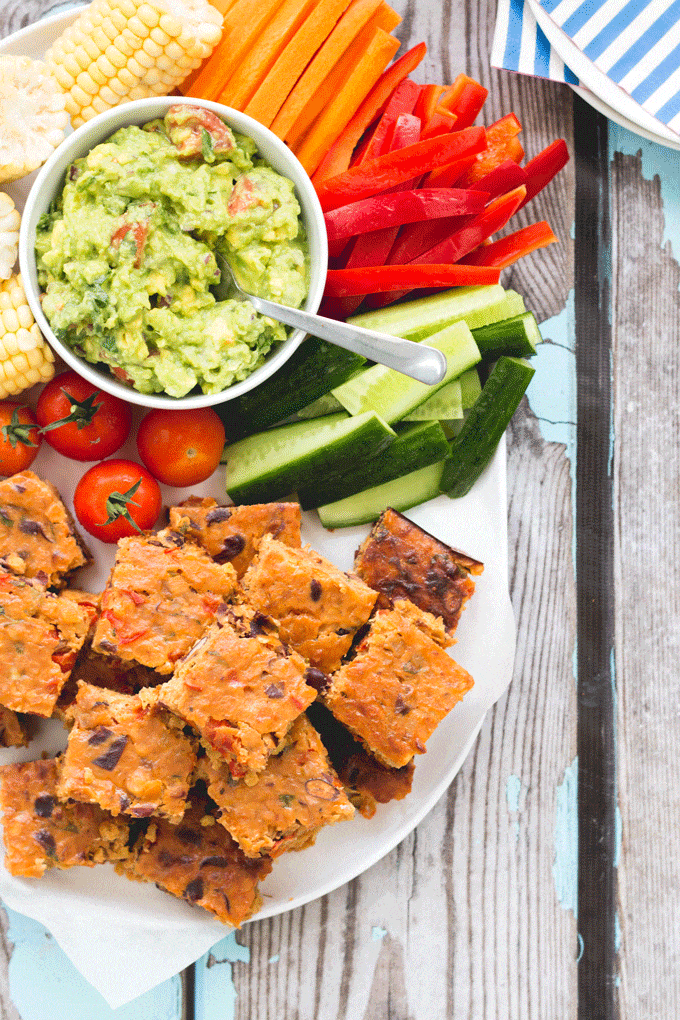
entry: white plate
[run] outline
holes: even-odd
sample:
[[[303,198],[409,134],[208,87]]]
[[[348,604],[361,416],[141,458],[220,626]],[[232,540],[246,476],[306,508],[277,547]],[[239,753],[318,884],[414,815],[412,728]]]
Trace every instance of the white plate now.
[[[593,63],[576,45],[571,39],[550,17],[537,0],[527,0],[532,12],[551,45],[566,64],[577,76],[585,89],[575,89],[590,104],[620,125],[650,140],[671,148],[680,150],[680,137],[646,110]]]
[[[409,512],[410,518],[439,537],[485,562],[485,570],[459,626],[455,657],[473,676],[476,686],[442,723],[428,743],[428,752],[417,760],[413,793],[403,801],[381,806],[372,820],[357,819],[322,831],[314,848],[280,857],[262,889],[266,902],[258,917],[269,917],[292,909],[329,892],[365,871],[408,835],[440,798],[458,771],[476,737],[485,714],[510,682],[514,658],[514,621],[507,588],[507,546],[505,448],[503,441],[488,469],[466,498],[454,501],[443,496]],[[79,969],[113,1005],[120,1005],[197,959],[224,934],[224,928],[206,914],[147,886],[116,877],[108,866],[49,872],[42,880],[13,878],[0,868],[0,894],[7,905],[46,924]],[[304,539],[344,570],[351,567],[355,549],[368,531],[365,526],[326,532],[314,513],[303,514]],[[0,44],[0,51],[42,56],[51,39],[76,17],[72,11],[25,29]],[[44,444],[33,468],[56,484],[68,505],[84,466],[64,459]],[[53,755],[63,745],[64,733],[59,723],[44,723],[40,739],[26,749],[2,751],[2,761],[37,758],[43,748]],[[98,591],[104,586],[113,558],[112,547],[88,539],[97,563],[79,574],[77,584]],[[193,491],[224,501],[223,474],[219,469],[211,479]],[[8,189],[21,206],[30,182],[25,179]],[[166,505],[187,497],[188,491],[162,488]],[[136,457],[134,441],[116,455]],[[138,421],[142,410],[133,409],[134,421]]]

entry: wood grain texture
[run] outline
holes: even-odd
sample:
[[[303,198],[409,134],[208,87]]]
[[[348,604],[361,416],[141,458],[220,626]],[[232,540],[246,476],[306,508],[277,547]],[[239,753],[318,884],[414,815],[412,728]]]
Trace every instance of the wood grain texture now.
[[[680,938],[676,921],[680,907],[680,801],[677,781],[680,635],[680,588],[676,577],[680,556],[680,404],[680,272],[676,225],[680,216],[680,182],[677,155],[639,142],[649,159],[643,173],[640,155],[614,154],[612,165],[612,218],[614,226],[613,322],[615,419],[616,595],[619,784],[623,839],[618,870],[620,939],[620,1016],[646,1020],[680,1014]],[[659,172],[668,186],[665,208],[660,191]],[[635,152],[639,141],[628,135],[626,150]],[[674,231],[672,246],[664,239],[668,230]]]

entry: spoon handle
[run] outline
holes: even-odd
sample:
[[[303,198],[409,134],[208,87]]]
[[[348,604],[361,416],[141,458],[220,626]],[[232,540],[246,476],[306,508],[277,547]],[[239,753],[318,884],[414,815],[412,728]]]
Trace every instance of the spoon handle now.
[[[289,326],[301,329],[321,339],[364,356],[370,360],[384,365],[428,385],[438,384],[444,378],[447,368],[446,357],[442,352],[425,344],[403,339],[288,307],[253,296],[249,294],[248,298],[257,311]]]

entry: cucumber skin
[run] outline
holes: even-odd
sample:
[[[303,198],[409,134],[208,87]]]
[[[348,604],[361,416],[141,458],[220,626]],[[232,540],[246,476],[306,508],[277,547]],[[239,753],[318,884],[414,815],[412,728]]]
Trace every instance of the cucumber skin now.
[[[404,338],[420,341],[457,321],[465,321],[471,330],[493,322],[512,317],[525,311],[524,302],[520,295],[511,290],[506,291],[499,285],[489,285],[458,288],[401,304],[393,305],[381,310],[363,313],[350,318],[348,322]]]
[[[441,477],[444,466],[444,460],[363,491],[347,498],[318,508],[318,514],[324,527],[331,529],[370,523],[376,520],[387,506],[402,512],[440,495]]]
[[[285,364],[271,377],[254,389],[231,401],[216,404],[214,408],[223,421],[228,442],[234,442],[274,425],[305,407],[344,382],[359,370],[367,362],[364,357],[335,346],[313,336],[308,336]]]
[[[438,421],[418,423],[401,431],[390,445],[377,455],[360,461],[353,457],[345,470],[333,475],[326,472],[309,487],[298,486],[298,499],[303,510],[314,509],[324,504],[334,503],[385,482],[438,462],[445,458],[450,447]]]
[[[495,360],[502,355],[524,358],[534,356],[537,352],[536,344],[543,341],[534,315],[529,311],[511,318],[472,330],[484,361]]]
[[[301,486],[309,488],[324,472],[336,470],[344,463],[374,456],[391,444],[395,438],[395,432],[374,413],[368,413],[362,420],[357,419],[357,425],[352,431],[343,433],[338,439],[328,442],[285,465],[261,473],[251,480],[229,486],[228,473],[226,479],[227,493],[235,504],[253,504],[277,501],[295,491]],[[324,426],[324,419],[315,419],[308,422],[285,426],[262,434],[264,441],[286,430],[296,430],[300,424],[311,425],[318,421],[320,431]],[[252,442],[253,437],[248,437],[246,441]]]
[[[520,359],[502,356],[495,364],[474,406],[470,409],[460,432],[450,443],[450,453],[445,463],[440,486],[451,498],[458,498],[466,495],[490,461],[501,438],[520,402],[535,371],[531,365]]]

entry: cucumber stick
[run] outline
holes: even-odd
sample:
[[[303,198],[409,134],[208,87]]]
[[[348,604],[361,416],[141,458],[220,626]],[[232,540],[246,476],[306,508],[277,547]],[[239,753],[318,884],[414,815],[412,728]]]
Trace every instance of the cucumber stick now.
[[[276,373],[252,390],[233,400],[215,405],[215,410],[223,420],[228,440],[233,441],[258,432],[285,419],[354,375],[365,363],[365,358],[309,335],[299,347]]]
[[[455,379],[442,387],[430,397],[410,412],[403,420],[411,422],[416,421],[451,420],[463,417],[462,395],[460,379]]]
[[[457,321],[465,321],[471,330],[476,328],[523,313],[526,307],[520,295],[498,285],[462,287],[404,303],[360,314],[349,319],[350,323],[384,332],[391,335],[420,341]]]
[[[482,388],[477,368],[473,368],[461,374],[458,380],[461,387],[461,399],[463,412],[471,408],[475,403],[481,393]]]
[[[435,387],[428,386],[382,365],[374,365],[332,390],[334,396],[353,416],[372,410],[389,423],[400,420],[422,403],[448,382],[480,361],[480,355],[469,328],[464,322],[458,322],[427,338],[427,343],[443,352],[447,358],[447,371],[442,381]]]
[[[319,398],[298,411],[296,416],[298,420],[308,420],[345,410],[338,400],[329,392]]]
[[[495,364],[474,406],[470,409],[460,432],[451,442],[449,455],[446,460],[441,481],[442,489],[452,497],[465,496],[491,459],[503,433],[508,425],[534,373],[535,369],[524,360],[502,356]]]
[[[473,334],[484,360],[495,360],[502,355],[518,357],[529,357],[536,354],[538,345],[543,341],[535,316],[529,311],[511,318],[474,329]]]
[[[387,506],[402,512],[431,499],[439,495],[444,462],[439,462],[363,491],[347,498],[318,508],[319,516],[323,525],[328,528],[338,528],[367,523],[375,521]]]
[[[315,477],[311,484],[298,486],[297,493],[302,509],[307,510],[348,497],[363,490],[442,460],[449,451],[448,442],[438,421],[421,422],[399,430],[395,440],[380,453],[360,459],[353,456],[343,463],[338,463],[334,471],[330,469]]]
[[[301,487],[309,488],[320,478],[338,473],[343,465],[358,463],[381,452],[395,439],[395,432],[372,410],[354,418],[343,413],[287,425],[248,437],[226,448],[223,457],[226,462],[226,490],[235,503],[251,504],[278,500]]]

